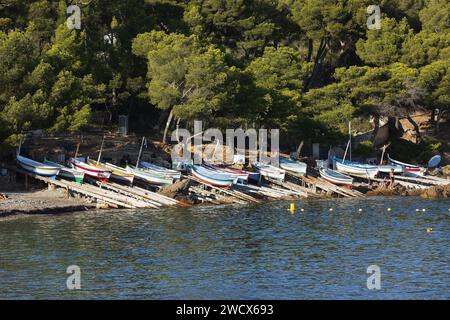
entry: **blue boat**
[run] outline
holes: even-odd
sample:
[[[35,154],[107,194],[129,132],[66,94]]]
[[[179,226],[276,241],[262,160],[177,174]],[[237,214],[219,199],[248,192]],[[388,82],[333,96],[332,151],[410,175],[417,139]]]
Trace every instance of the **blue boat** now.
[[[285,170],[288,171],[301,175],[305,175],[306,173],[307,168],[307,164],[302,162],[289,159],[285,158],[280,158],[280,167]]]

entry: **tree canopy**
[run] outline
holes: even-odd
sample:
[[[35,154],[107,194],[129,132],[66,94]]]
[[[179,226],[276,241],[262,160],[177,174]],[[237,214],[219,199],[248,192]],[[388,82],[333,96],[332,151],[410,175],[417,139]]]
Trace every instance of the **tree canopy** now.
[[[52,132],[79,132],[92,126],[117,124],[118,114],[129,114],[132,127],[166,138],[169,131],[181,125],[190,125],[194,119],[201,119],[212,125],[223,127],[278,127],[289,143],[298,144],[299,140],[310,139],[339,142],[347,130],[347,122],[351,120],[359,131],[367,130],[382,117],[410,118],[418,110],[448,109],[450,104],[450,3],[445,0],[380,0],[381,29],[369,29],[366,24],[369,14],[366,8],[373,3],[367,0],[133,0],[126,1],[0,0],[0,138],[4,146],[17,144],[17,136],[24,131],[42,129]],[[70,29],[67,24],[67,7],[73,3],[81,8],[81,29]],[[100,124],[95,115],[99,112],[107,115]]]

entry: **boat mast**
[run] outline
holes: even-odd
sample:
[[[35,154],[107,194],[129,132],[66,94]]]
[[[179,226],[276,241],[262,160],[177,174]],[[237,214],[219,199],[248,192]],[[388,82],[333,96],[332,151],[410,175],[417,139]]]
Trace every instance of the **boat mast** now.
[[[143,148],[145,136],[144,138],[143,136],[140,149],[136,164],[136,168],[138,168],[139,167],[139,163],[141,156]]]
[[[74,159],[75,159],[76,161],[77,157],[79,151],[80,143],[78,143],[77,146]]]
[[[105,136],[103,136],[102,142],[100,150],[97,161],[97,163],[98,165],[100,161],[103,148],[105,139]]]
[[[349,121],[349,158],[351,162],[352,160],[352,150],[351,141],[352,137],[351,132],[351,121]]]
[[[382,151],[382,155],[380,161],[380,165],[383,165],[384,156],[386,148],[386,145],[383,145]]]

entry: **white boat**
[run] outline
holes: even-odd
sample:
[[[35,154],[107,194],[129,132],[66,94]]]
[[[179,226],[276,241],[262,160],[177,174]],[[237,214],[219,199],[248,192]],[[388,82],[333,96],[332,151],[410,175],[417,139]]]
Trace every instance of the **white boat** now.
[[[201,165],[207,169],[235,176],[240,180],[244,181],[248,181],[250,173],[245,171],[226,167],[222,167],[210,164],[204,163],[205,164]]]
[[[85,175],[87,175],[101,182],[105,182],[108,181],[111,175],[111,171],[97,168],[97,167],[92,166],[75,158],[71,158],[69,161],[70,165],[75,169],[85,172]]]
[[[388,162],[394,165],[398,165],[402,167],[403,169],[403,175],[408,176],[414,177],[417,176],[424,176],[426,172],[426,168],[424,167],[419,166],[401,162],[393,159],[388,155]]]
[[[17,154],[16,158],[19,165],[25,170],[38,175],[48,177],[54,177],[59,174],[60,168],[60,167],[52,165],[47,165],[43,163],[35,161],[31,159],[21,156]]]
[[[366,164],[357,163],[357,162],[344,161],[338,158],[333,158],[334,163],[336,167],[337,171],[348,175],[360,177],[373,179],[378,174],[379,170],[377,166],[370,165]]]
[[[255,168],[260,174],[260,175],[268,178],[277,180],[282,181],[284,181],[285,177],[285,170],[276,167],[271,165],[259,163],[255,163],[253,164]]]
[[[338,185],[342,185],[351,188],[353,183],[353,178],[331,169],[321,167],[319,170],[320,176],[324,179],[332,183]]]
[[[68,180],[74,181],[80,183],[82,183],[84,179],[85,172],[71,168],[67,167],[64,165],[54,162],[45,159],[44,164],[45,164],[57,167],[60,167],[60,172],[59,170],[58,176]]]
[[[163,175],[168,176],[174,179],[175,180],[180,180],[181,178],[181,172],[174,170],[155,165],[151,163],[143,161],[139,161],[140,169],[142,169],[155,172],[155,173],[159,173]]]
[[[292,160],[285,158],[280,158],[280,167],[285,170],[288,171],[301,175],[305,175],[306,173],[307,168],[307,164],[299,161]]]
[[[201,166],[192,166],[191,169],[192,176],[200,180],[205,183],[213,186],[222,187],[228,187],[237,182],[238,178],[236,175],[228,174],[229,173],[220,172],[216,170],[211,170]]]
[[[403,167],[399,165],[377,165],[379,172],[386,173],[391,173],[393,169],[394,173],[403,173]]]
[[[170,177],[156,174],[147,170],[139,169],[134,166],[130,165],[127,165],[126,168],[127,171],[133,173],[137,179],[139,179],[149,184],[161,186],[168,185],[172,184],[174,179]]]

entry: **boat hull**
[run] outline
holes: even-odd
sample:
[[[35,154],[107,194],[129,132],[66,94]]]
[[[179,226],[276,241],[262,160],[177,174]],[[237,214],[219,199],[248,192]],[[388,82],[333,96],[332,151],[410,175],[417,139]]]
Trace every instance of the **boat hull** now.
[[[132,185],[132,184],[134,180],[134,174],[130,173],[124,169],[109,163],[97,163],[97,161],[89,160],[88,163],[93,167],[97,168],[101,170],[109,171],[111,172],[110,179],[121,184]]]
[[[83,183],[85,173],[82,171],[77,170],[66,167],[64,165],[46,160],[45,159],[44,163],[49,165],[58,166],[60,167],[60,172],[59,170],[58,176],[66,180],[74,181],[75,182],[79,183]]]
[[[280,168],[284,169],[284,170],[292,172],[300,175],[304,175],[306,174],[307,166],[304,162],[295,161],[287,159],[280,159]]]
[[[72,159],[69,161],[72,167],[73,168],[82,171],[88,176],[93,178],[101,182],[107,182],[111,176],[111,172],[109,171],[101,170],[75,159]]]
[[[336,165],[336,170],[342,173],[354,176],[373,179],[378,174],[379,170],[377,166],[367,165],[364,164],[344,162],[340,159],[335,158],[334,161],[335,167]]]
[[[173,183],[173,179],[169,177],[166,177],[154,175],[149,172],[145,170],[137,169],[134,167],[127,165],[126,170],[134,174],[135,178],[143,182],[153,185],[162,186],[169,185]]]
[[[205,164],[203,164],[204,167],[208,169],[217,171],[223,173],[235,176],[240,180],[244,181],[248,181],[249,175],[249,173],[241,170],[233,169],[225,167],[224,168],[213,165]]]
[[[269,165],[259,164],[255,164],[255,169],[259,172],[261,176],[276,180],[283,181],[284,181],[285,177],[285,170]]]
[[[321,177],[325,180],[329,182],[337,185],[344,186],[351,189],[353,182],[353,178],[347,176],[333,170],[324,168],[320,168],[319,171]]]
[[[206,169],[201,167],[193,166],[191,169],[192,176],[198,179],[204,183],[210,185],[218,187],[224,187],[226,188],[232,185],[237,179],[237,177],[220,173],[214,173],[214,171]],[[228,176],[228,178],[225,177]]]
[[[424,176],[426,172],[426,168],[415,165],[404,163],[393,159],[388,156],[388,161],[393,165],[397,165],[402,167],[403,169],[403,175],[413,177],[420,177]]]
[[[165,176],[169,177],[175,180],[180,180],[181,178],[181,172],[174,170],[169,169],[152,164],[144,161],[140,161],[139,163],[140,167],[139,169],[147,170],[151,172],[158,173]]]
[[[380,172],[385,173],[391,173],[392,169],[394,170],[394,173],[401,173],[404,171],[402,166],[396,165],[381,165],[377,166]]]
[[[20,166],[27,171],[35,174],[38,175],[46,177],[56,177],[61,169],[59,167],[46,165],[42,163],[35,161],[19,155],[17,155],[17,161]]]

